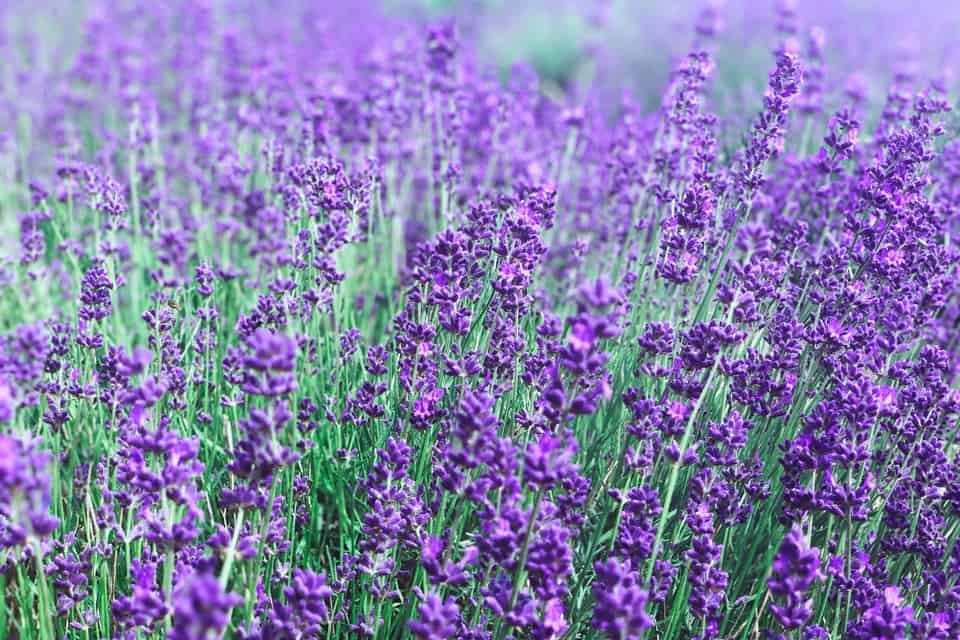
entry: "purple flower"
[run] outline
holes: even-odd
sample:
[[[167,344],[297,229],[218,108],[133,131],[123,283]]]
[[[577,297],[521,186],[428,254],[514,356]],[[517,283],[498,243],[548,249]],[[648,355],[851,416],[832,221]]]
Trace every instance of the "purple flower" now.
[[[242,603],[243,599],[238,595],[224,591],[215,577],[204,572],[190,576],[174,595],[172,627],[168,635],[171,640],[199,640],[220,638],[229,622],[232,609]]]
[[[788,112],[790,103],[800,90],[802,73],[797,57],[791,53],[784,51],[777,54],[777,66],[770,76],[767,91],[764,96],[764,109],[755,123],[749,143],[743,153],[737,177],[737,185],[745,202],[749,203],[756,191],[764,185],[763,168],[767,161],[779,154],[783,147]]]
[[[645,613],[648,597],[647,592],[640,587],[641,579],[628,561],[623,562],[613,558],[603,562],[597,562],[594,566],[597,576],[593,591],[595,604],[592,622],[593,627],[612,640],[640,640],[648,629],[653,626],[653,620]]]
[[[86,272],[81,282],[80,297],[80,304],[78,315],[80,319],[88,321],[98,321],[110,316],[113,311],[112,291],[114,287],[114,283],[110,278],[102,261],[97,261]]]
[[[873,604],[864,612],[861,620],[853,626],[851,636],[857,640],[902,640],[908,637],[908,631],[916,621],[913,609],[905,605],[898,588],[894,586],[887,586]]]
[[[325,574],[318,574],[311,571],[297,568],[294,572],[292,583],[282,590],[287,604],[275,602],[272,608],[264,615],[260,638],[279,637],[296,637],[313,638],[321,634],[324,626],[331,622],[328,605],[335,592],[327,583]]]
[[[38,441],[22,439],[7,435],[0,435],[0,545],[7,548],[22,546],[31,538],[42,538],[50,535],[59,526],[59,520],[50,514],[51,493],[50,476],[47,471],[51,456],[38,448]]]
[[[656,523],[662,511],[657,490],[644,486],[629,489],[625,497],[622,509],[620,524],[614,548],[617,554],[622,558],[630,560],[635,566],[639,566],[650,557],[653,548],[656,531]]]
[[[248,370],[242,386],[245,393],[270,397],[288,395],[296,389],[296,379],[293,373],[296,361],[297,346],[295,341],[285,335],[263,328],[259,328],[244,340],[250,352],[243,357],[243,364]]]
[[[141,562],[133,561],[131,568],[132,578],[131,595],[119,595],[110,605],[115,625],[122,631],[142,630],[150,633],[155,627],[168,613],[168,608],[158,587],[156,579],[156,562]],[[188,596],[194,595],[188,592]]]
[[[573,461],[576,451],[576,441],[571,431],[562,438],[547,433],[543,434],[538,441],[529,445],[524,454],[524,479],[527,484],[538,489],[551,489],[558,481],[571,474],[575,474],[577,468]]]
[[[423,640],[444,640],[458,637],[461,625],[459,608],[453,598],[448,596],[445,601],[436,593],[431,591],[426,594],[419,594],[422,602],[417,608],[417,618],[412,620],[408,624],[411,634]]]
[[[820,559],[818,551],[810,548],[800,528],[795,525],[784,538],[772,564],[772,574],[766,584],[776,601],[770,604],[770,610],[779,623],[789,630],[799,628],[809,619],[812,613],[812,603],[807,596],[811,588],[824,577],[820,570]]]
[[[10,422],[14,417],[16,408],[13,391],[9,383],[4,378],[0,378],[0,423]]]

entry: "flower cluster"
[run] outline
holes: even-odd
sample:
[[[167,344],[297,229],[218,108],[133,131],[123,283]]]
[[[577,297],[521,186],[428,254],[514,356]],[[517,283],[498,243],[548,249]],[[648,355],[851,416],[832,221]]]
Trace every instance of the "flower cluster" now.
[[[773,11],[706,1],[689,13],[689,47],[663,68],[664,90],[651,94],[652,69],[635,63],[633,3],[549,3],[549,14],[576,12],[572,49],[498,71],[489,61],[490,26],[504,23],[479,3],[453,3],[440,21],[403,3],[230,0],[75,3],[82,28],[17,0],[0,4],[0,123],[0,203],[11,239],[0,253],[0,626],[9,637],[205,640],[404,638],[436,640],[960,638],[960,457],[960,146],[951,112],[955,88],[943,68],[928,76],[921,55],[890,54],[874,32],[830,3],[777,2]],[[892,78],[879,104],[868,94]]]

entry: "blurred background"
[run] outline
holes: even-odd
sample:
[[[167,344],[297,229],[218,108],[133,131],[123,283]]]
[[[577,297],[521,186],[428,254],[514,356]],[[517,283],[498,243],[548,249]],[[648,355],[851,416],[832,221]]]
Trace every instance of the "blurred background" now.
[[[867,74],[907,62],[932,73],[957,61],[959,45],[960,3],[949,0],[418,0],[213,0],[197,4],[214,5],[221,15],[231,15],[305,11],[336,26],[341,33],[354,32],[372,17],[431,20],[454,18],[463,33],[476,44],[481,54],[503,71],[518,63],[530,63],[545,77],[566,83],[595,56],[602,53],[606,63],[617,59],[623,79],[638,87],[660,87],[670,60],[685,53],[698,17],[706,10],[716,13],[720,50],[736,54],[727,75],[738,75],[736,65],[769,64],[763,38],[774,43],[777,12],[785,9],[797,13],[800,30],[815,26],[823,28],[827,37],[827,62],[859,62]],[[66,48],[82,39],[84,21],[106,7],[126,6],[136,12],[137,1],[124,0],[4,0],[0,2],[1,38],[36,37],[44,32]],[[717,56],[730,64],[731,56]]]
[[[189,15],[184,7],[201,6],[222,22],[256,30],[259,22],[290,31],[344,57],[362,58],[394,36],[389,26],[452,19],[476,63],[507,78],[515,65],[528,65],[539,73],[542,89],[573,102],[589,94],[599,103],[615,106],[623,94],[650,110],[658,105],[672,65],[696,46],[696,30],[708,30],[717,68],[712,90],[714,111],[733,116],[747,103],[752,113],[773,64],[771,52],[782,40],[785,20],[802,50],[816,28],[822,36],[825,93],[837,96],[852,82],[872,104],[882,103],[892,78],[900,74],[918,87],[936,78],[952,87],[960,53],[960,1],[933,0],[439,0],[169,0],[169,15]],[[75,65],[74,54],[91,41],[90,26],[100,15],[139,12],[142,0],[0,0],[0,73],[6,96],[17,95],[21,101],[44,98],[30,91],[31,76],[39,87],[37,78]],[[0,111],[0,125],[15,115],[9,105]],[[184,24],[173,27],[187,35],[192,25]]]
[[[782,13],[794,13],[798,40],[804,40],[813,27],[821,28],[825,37],[824,55],[826,66],[857,74],[868,90],[882,93],[894,73],[905,72],[918,76],[952,75],[960,56],[960,2],[939,0],[674,0],[384,0],[380,5],[387,14],[420,16],[426,20],[452,16],[477,45],[482,55],[503,73],[516,63],[530,63],[544,77],[566,87],[580,76],[603,69],[605,77],[590,80],[626,87],[655,104],[674,60],[689,50],[697,23],[712,13],[717,36],[716,45],[719,85],[729,91],[752,88],[738,86],[744,79],[761,88],[771,65],[769,52],[778,43],[777,24]],[[833,77],[833,83],[847,82],[847,77]]]

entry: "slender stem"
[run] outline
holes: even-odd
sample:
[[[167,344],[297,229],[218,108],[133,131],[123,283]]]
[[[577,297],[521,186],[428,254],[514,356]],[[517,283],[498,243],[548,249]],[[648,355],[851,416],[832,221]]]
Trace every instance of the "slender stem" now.
[[[541,506],[544,492],[542,488],[537,491],[531,511],[517,567],[514,576],[514,581],[509,606],[510,611],[515,607],[526,576],[525,571],[525,567],[534,530]],[[502,620],[498,624],[498,628],[496,636],[499,640],[503,638],[507,630]]]
[[[36,567],[38,584],[37,584],[39,596],[38,619],[40,627],[40,637],[44,640],[55,640],[56,635],[53,626],[53,618],[55,613],[51,605],[51,601],[48,584],[43,563],[43,554],[39,539],[32,539],[32,545]]]
[[[658,519],[657,529],[654,544],[645,574],[645,583],[650,581],[665,529],[667,520],[671,513],[670,508],[673,496],[677,486],[683,457],[692,438],[694,430],[694,425],[697,419],[704,400],[707,395],[719,363],[719,357],[717,357],[708,375],[703,389],[699,395],[688,419],[685,428],[679,447],[679,455],[676,461],[672,462],[660,515]]]
[[[239,509],[235,522],[230,545],[226,552],[224,563],[219,577],[219,581],[222,589],[226,589],[229,582],[230,575],[235,561],[237,546],[245,512],[244,509]]]

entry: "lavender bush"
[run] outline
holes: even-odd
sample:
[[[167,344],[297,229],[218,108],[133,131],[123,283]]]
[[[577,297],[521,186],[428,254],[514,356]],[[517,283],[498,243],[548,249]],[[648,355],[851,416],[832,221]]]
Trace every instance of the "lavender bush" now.
[[[243,639],[373,638],[503,640],[783,638],[960,639],[960,273],[960,159],[949,74],[915,59],[882,57],[885,73],[858,74],[799,6],[779,2],[753,27],[751,44],[764,51],[765,80],[724,39],[725,8],[714,2],[692,11],[659,103],[610,86],[625,69],[602,35],[615,19],[599,4],[573,66],[543,74],[521,64],[500,77],[482,49],[484,21],[469,9],[457,19],[430,19],[353,3],[179,1],[72,4],[36,20],[26,2],[0,8],[3,21],[0,162],[0,628],[8,638]],[[852,42],[862,39],[855,23],[840,23]]]

